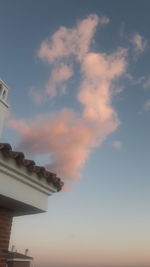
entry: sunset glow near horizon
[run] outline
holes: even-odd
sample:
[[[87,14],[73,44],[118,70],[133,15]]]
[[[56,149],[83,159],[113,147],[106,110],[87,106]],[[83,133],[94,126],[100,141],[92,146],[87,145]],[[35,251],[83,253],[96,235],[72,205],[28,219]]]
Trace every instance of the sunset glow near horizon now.
[[[150,218],[150,147],[149,143],[150,127],[150,37],[149,29],[150,21],[149,11],[150,4],[148,0],[141,1],[97,0],[60,0],[50,1],[31,0],[14,0],[12,4],[9,0],[0,0],[0,29],[1,33],[0,52],[0,77],[11,88],[8,98],[10,107],[3,133],[2,141],[10,143],[12,147],[23,152],[37,163],[56,173],[65,183],[64,189],[49,198],[49,207],[47,213],[14,218],[10,244],[15,246],[18,252],[24,252],[27,247],[34,258],[34,267],[83,267],[118,266],[150,266],[150,234],[149,230]]]

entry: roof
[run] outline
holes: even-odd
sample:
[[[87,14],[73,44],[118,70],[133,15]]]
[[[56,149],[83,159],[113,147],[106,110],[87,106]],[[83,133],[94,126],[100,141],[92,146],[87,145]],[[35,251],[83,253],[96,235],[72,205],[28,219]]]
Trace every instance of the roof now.
[[[10,251],[3,249],[4,250],[0,250],[0,255],[2,259],[3,257],[4,261],[9,260],[16,260],[14,259],[20,260],[18,259],[23,260],[33,260],[33,258],[29,256],[16,252]]]
[[[10,259],[27,259],[32,260],[33,258],[29,256],[16,252],[10,252],[8,251],[6,255],[7,255],[7,260]]]
[[[54,187],[56,187],[57,191],[60,191],[62,188],[64,184],[61,180],[61,179],[57,177],[55,173],[48,171],[43,167],[39,166],[37,166],[33,160],[26,159],[24,153],[15,151],[13,151],[11,145],[7,143],[0,143],[0,150],[5,158],[10,158],[15,160],[17,165],[19,166],[23,166],[26,168],[27,172],[32,173],[30,174],[36,173],[38,178],[40,179],[45,178],[48,184],[53,184]]]

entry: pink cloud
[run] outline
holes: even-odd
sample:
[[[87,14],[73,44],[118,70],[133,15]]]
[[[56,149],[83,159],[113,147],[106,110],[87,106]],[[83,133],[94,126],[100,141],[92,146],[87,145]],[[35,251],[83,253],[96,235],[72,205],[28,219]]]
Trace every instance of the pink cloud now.
[[[69,64],[61,62],[61,60],[67,58],[71,55],[74,55],[77,60],[81,61],[84,56],[88,53],[92,39],[98,24],[102,25],[108,23],[109,19],[102,15],[99,19],[98,15],[92,14],[85,19],[77,23],[76,27],[72,28],[60,27],[52,36],[49,41],[43,41],[38,52],[38,56],[43,60],[50,64],[52,69],[50,75],[49,79],[45,86],[42,94],[37,89],[31,90],[30,95],[35,103],[40,104],[45,99],[47,94],[52,98],[57,96],[58,88],[61,94],[66,93],[66,88],[67,88],[66,84],[67,80],[71,78],[73,74],[72,68]],[[58,85],[63,82],[60,86]]]
[[[143,88],[148,89],[150,89],[150,76],[146,77],[144,77],[146,78],[142,80],[144,80],[143,84]]]
[[[56,96],[58,87],[63,86],[66,81],[74,74],[72,68],[69,64],[64,63],[62,59],[66,59],[70,54],[74,55],[80,66],[80,85],[77,91],[77,99],[82,108],[80,113],[74,111],[70,109],[64,108],[56,113],[44,115],[40,115],[40,117],[27,120],[23,120],[17,121],[13,119],[10,122],[11,126],[19,132],[21,140],[20,144],[20,148],[32,154],[39,154],[50,153],[50,163],[48,167],[62,177],[70,180],[79,179],[81,176],[81,170],[85,163],[88,156],[93,148],[100,145],[107,137],[111,133],[116,130],[119,124],[119,120],[116,112],[112,104],[114,81],[125,74],[127,63],[126,58],[127,50],[122,48],[118,49],[113,54],[93,53],[90,49],[90,44],[98,22],[102,24],[108,23],[109,20],[105,17],[98,18],[96,15],[90,15],[87,19],[80,21],[75,28],[69,29],[62,27],[53,35],[50,42],[43,42],[39,51],[39,56],[51,64],[52,70],[50,78],[46,88],[51,97]],[[72,61],[71,65],[72,67],[75,61]],[[71,60],[74,60],[72,56]]]
[[[68,79],[73,75],[73,72],[71,66],[69,66],[63,63],[59,64],[57,64],[57,66],[53,68],[48,82],[46,86],[46,92],[51,96],[49,97],[53,97],[57,95],[57,90],[60,86],[60,88],[61,93],[64,93],[64,89],[66,86],[65,84]]]
[[[78,22],[77,27],[73,28],[60,27],[58,31],[55,32],[52,36],[49,41],[43,41],[40,48],[38,52],[39,57],[43,60],[49,63],[52,63],[58,59],[70,56],[71,55],[75,55],[80,61],[89,50],[92,38],[95,32],[97,24],[99,23],[101,25],[106,24],[110,21],[109,20],[108,18],[103,16],[99,18],[97,15],[93,14],[87,17],[87,18],[83,20]]]
[[[147,45],[147,41],[143,38],[143,36],[138,33],[135,33],[132,38],[131,41],[132,44],[134,49],[135,53],[138,54],[142,53],[145,49]]]
[[[126,49],[118,49],[114,54],[110,55],[103,54],[97,53],[88,53],[84,59],[81,66],[83,77],[83,81],[81,84],[80,91],[78,95],[78,99],[84,106],[84,114],[85,118],[92,120],[101,121],[110,120],[110,119],[115,121],[116,114],[114,110],[111,106],[112,91],[111,89],[112,83],[114,79],[120,76],[125,72],[126,66]]]
[[[10,123],[21,135],[21,140],[20,148],[32,154],[40,154],[51,152],[51,158],[52,162],[50,165],[51,169],[53,169],[60,175],[67,178],[74,179],[80,176],[79,175],[78,171],[83,165],[88,155],[90,149],[93,145],[93,140],[92,133],[89,129],[89,126],[77,117],[77,114],[70,110],[64,109],[53,117],[50,116],[38,118],[37,120],[22,121],[16,122],[15,120],[11,120]]]
[[[19,148],[24,151],[33,154],[42,154],[50,152],[51,163],[47,167],[54,171],[62,177],[69,179],[76,179],[80,178],[80,170],[83,166],[92,148],[98,145],[104,141],[108,134],[116,129],[117,123],[110,120],[102,122],[98,124],[94,124],[79,117],[78,114],[70,110],[64,109],[53,117],[49,116],[31,120],[21,121],[10,120],[9,124],[20,133],[21,139],[21,143],[19,144]]]

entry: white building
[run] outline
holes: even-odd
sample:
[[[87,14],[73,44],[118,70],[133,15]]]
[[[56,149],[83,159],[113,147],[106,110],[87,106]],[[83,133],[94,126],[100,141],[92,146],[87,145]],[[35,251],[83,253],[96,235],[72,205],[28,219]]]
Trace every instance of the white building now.
[[[43,167],[36,165],[34,161],[26,159],[24,154],[21,152],[13,151],[10,145],[5,143],[0,143],[0,267],[8,266],[11,267],[26,267],[30,266],[31,258],[25,255],[17,254],[13,254],[16,252],[9,252],[8,250],[11,228],[12,220],[14,216],[20,216],[30,214],[34,214],[43,212],[47,211],[48,207],[48,196],[61,190],[63,183],[54,173],[48,171]],[[1,134],[3,126],[4,119],[8,108],[7,101],[7,97],[9,89],[5,83],[0,79],[0,134]]]
[[[1,136],[3,124],[7,109],[8,109],[7,98],[9,89],[5,83],[0,79],[0,136]]]

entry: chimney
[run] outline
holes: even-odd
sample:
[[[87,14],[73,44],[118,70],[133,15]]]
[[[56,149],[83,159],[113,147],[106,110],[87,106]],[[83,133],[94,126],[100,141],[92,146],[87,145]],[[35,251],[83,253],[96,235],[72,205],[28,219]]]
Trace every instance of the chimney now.
[[[5,83],[0,79],[0,138],[2,134],[3,125],[6,112],[8,108],[7,99],[7,97],[9,89]]]

